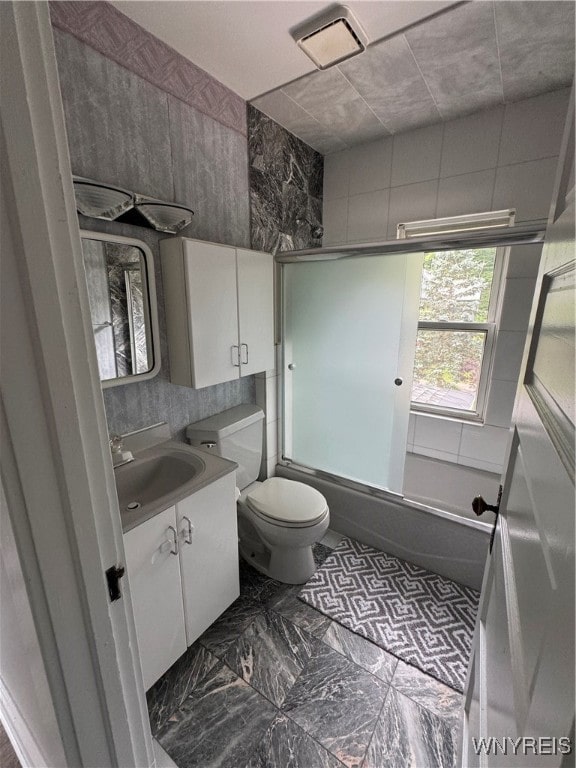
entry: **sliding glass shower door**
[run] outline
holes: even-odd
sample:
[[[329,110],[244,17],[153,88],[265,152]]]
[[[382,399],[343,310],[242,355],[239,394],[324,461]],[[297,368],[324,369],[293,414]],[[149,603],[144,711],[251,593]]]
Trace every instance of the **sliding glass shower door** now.
[[[422,265],[422,254],[411,253],[283,264],[284,396],[284,457],[295,463],[398,493],[402,490]]]

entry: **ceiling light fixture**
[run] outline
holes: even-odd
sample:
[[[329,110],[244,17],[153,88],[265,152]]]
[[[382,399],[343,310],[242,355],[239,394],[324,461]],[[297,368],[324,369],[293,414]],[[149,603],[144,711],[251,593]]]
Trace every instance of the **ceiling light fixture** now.
[[[292,35],[298,45],[309,57],[314,63],[318,69],[323,70],[360,53],[365,50],[368,42],[367,37],[358,21],[346,6],[338,6],[292,30]]]

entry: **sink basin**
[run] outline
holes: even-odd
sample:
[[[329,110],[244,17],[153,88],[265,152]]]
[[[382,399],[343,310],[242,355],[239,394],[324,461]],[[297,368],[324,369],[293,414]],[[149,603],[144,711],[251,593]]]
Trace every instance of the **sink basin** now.
[[[146,505],[154,504],[164,497],[176,494],[182,486],[186,486],[203,472],[206,466],[203,460],[194,454],[187,454],[183,452],[167,451],[155,455],[137,458],[132,462],[116,469],[116,483],[121,511],[128,510],[134,510]]]
[[[127,436],[125,448],[133,453],[135,460],[114,468],[114,474],[124,534],[159,513],[236,469],[236,464],[218,456],[172,440],[152,441],[157,440],[155,427],[142,432],[150,432],[148,446],[136,442],[136,437]],[[163,425],[157,425],[161,434]]]

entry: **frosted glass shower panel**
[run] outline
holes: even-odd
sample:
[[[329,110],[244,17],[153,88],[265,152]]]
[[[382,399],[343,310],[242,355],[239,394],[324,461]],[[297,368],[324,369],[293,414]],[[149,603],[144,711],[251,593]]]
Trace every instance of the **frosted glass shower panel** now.
[[[416,334],[422,260],[422,254],[393,254],[380,256],[284,265],[285,377],[285,456],[296,463],[394,491],[401,492],[410,402],[411,380]]]

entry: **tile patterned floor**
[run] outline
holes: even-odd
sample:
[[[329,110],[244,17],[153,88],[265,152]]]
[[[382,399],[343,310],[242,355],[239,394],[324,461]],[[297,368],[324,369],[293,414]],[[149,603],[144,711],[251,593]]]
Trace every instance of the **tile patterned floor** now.
[[[271,581],[241,562],[241,596],[147,693],[152,733],[180,768],[397,768],[454,768],[462,699],[461,695],[327,618],[297,598],[300,589]],[[316,545],[315,556],[320,563],[330,551],[325,545]]]

